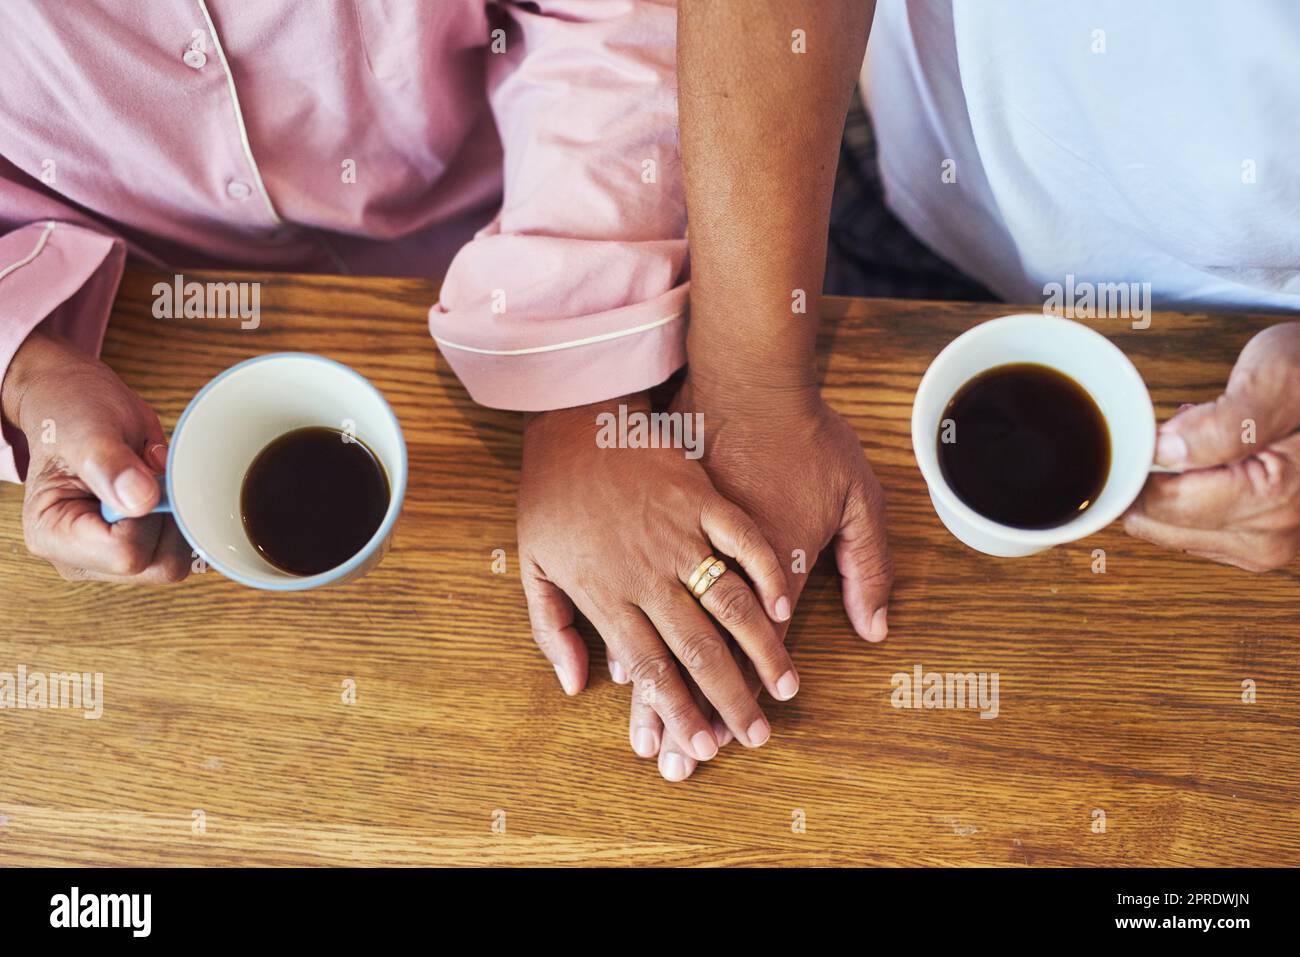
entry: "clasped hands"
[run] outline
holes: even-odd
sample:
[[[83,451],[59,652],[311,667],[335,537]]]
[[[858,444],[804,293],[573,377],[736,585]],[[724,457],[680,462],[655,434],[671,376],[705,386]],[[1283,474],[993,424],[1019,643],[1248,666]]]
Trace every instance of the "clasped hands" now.
[[[715,391],[688,375],[672,410],[703,414],[703,457],[697,461],[672,448],[602,449],[596,442],[596,415],[625,403],[633,411],[649,409],[646,395],[531,417],[527,424],[518,514],[521,571],[534,638],[553,665],[566,693],[577,694],[588,680],[588,654],[575,626],[576,611],[588,619],[605,641],[612,680],[631,687],[629,742],[641,758],[656,758],[663,777],[679,782],[734,738],[748,748],[765,744],[771,728],[756,695],[762,690],[784,701],[798,693],[799,675],[784,646],[786,629],[806,581],[797,552],[810,568],[823,548],[833,542],[848,614],[859,636],[874,642],[885,638],[892,569],[885,539],[883,495],[850,425],[822,402],[815,388],[794,393]],[[753,587],[731,570],[697,599],[685,588],[691,573],[712,553],[745,573]]]

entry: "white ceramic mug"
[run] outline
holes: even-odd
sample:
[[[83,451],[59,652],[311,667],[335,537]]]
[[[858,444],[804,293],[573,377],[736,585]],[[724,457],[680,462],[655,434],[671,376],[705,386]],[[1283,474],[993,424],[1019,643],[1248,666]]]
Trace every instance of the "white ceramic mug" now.
[[[359,373],[333,360],[309,353],[274,353],[246,360],[217,375],[193,398],[178,421],[170,442],[162,500],[154,512],[171,512],[183,536],[204,561],[232,579],[255,588],[282,591],[309,589],[358,577],[376,565],[385,554],[404,496],[407,478],[407,453],[400,424],[382,394]],[[390,486],[390,503],[379,528],[359,552],[343,564],[317,575],[297,576],[276,568],[261,556],[244,531],[240,501],[243,480],[254,458],[275,439],[294,429],[313,426],[337,429],[361,440],[383,464]],[[100,509],[106,521],[119,521],[123,516],[105,504]]]
[[[1115,521],[1136,500],[1152,467],[1156,438],[1156,420],[1149,393],[1138,371],[1120,349],[1092,328],[1063,318],[1039,314],[1021,314],[994,319],[973,327],[950,343],[932,362],[920,384],[913,404],[911,444],[938,516],[952,534],[971,548],[995,556],[1010,557],[1027,555],[1090,535]],[[1046,529],[1020,529],[994,522],[963,503],[947,483],[939,467],[937,443],[944,412],[959,388],[989,368],[1012,363],[1037,363],[1064,373],[1085,389],[1099,407],[1109,432],[1111,451],[1110,468],[1100,494],[1092,505],[1064,524]]]

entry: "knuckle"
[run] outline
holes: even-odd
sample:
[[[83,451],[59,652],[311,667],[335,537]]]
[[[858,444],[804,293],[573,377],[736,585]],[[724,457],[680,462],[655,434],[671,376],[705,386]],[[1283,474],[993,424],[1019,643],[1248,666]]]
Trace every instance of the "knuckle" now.
[[[767,560],[769,549],[767,541],[756,525],[749,521],[745,521],[738,529],[736,535],[736,547],[740,556],[756,556],[764,559],[764,565],[770,564]]]
[[[647,652],[643,651],[634,653],[624,662],[629,675],[636,681],[638,688],[649,683],[650,688],[657,687],[668,673],[668,669],[671,663],[667,655],[655,652]]]
[[[648,573],[636,576],[633,580],[641,582],[635,592],[636,599],[646,607],[663,608],[671,608],[679,596],[680,583],[669,579],[660,574]]]
[[[697,633],[687,637],[681,641],[678,651],[679,657],[683,664],[692,674],[707,675],[714,673],[729,654],[722,640],[716,634]]]
[[[862,579],[869,585],[887,585],[892,584],[895,574],[894,562],[891,554],[886,550],[881,550],[871,555],[863,565]]]
[[[683,584],[700,564],[710,554],[697,543],[689,541],[682,541],[677,548],[675,567],[680,570],[679,575],[680,580]]]
[[[710,588],[706,594],[711,611],[715,618],[729,627],[745,627],[755,620],[756,603],[752,595],[742,586],[721,588],[721,581]]]
[[[659,697],[656,709],[663,721],[668,724],[687,724],[693,721],[697,712],[697,708],[689,694],[681,693],[662,693]]]

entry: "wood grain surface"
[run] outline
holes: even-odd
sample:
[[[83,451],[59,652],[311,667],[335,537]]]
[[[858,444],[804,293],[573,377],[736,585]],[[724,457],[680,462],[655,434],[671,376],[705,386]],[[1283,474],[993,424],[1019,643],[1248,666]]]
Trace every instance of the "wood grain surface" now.
[[[823,332],[827,397],[854,424],[886,490],[898,573],[887,643],[870,647],[851,634],[830,564],[815,568],[789,639],[804,687],[789,704],[766,703],[775,736],[758,752],[732,745],[685,784],[669,785],[627,746],[627,689],[612,684],[595,638],[590,689],[568,700],[531,640],[516,563],[513,504],[520,450],[520,417],[474,406],[429,339],[424,316],[434,290],[420,281],[262,275],[262,326],[241,331],[236,320],[151,318],[153,273],[129,272],[111,322],[104,358],[173,425],[187,400],[216,372],[251,355],[291,348],[318,352],[354,366],[388,394],[410,442],[411,485],[392,551],[367,579],[307,595],[256,593],[209,571],[168,590],[66,583],[23,548],[18,486],[0,491],[0,671],[103,672],[103,717],[87,721],[79,711],[0,710],[0,864],[558,864],[1223,865],[1300,864],[1300,568],[1260,576],[1155,549],[1111,528],[1091,539],[1019,561],[994,560],[961,547],[935,518],[909,446],[910,399],[928,362],[948,340],[977,321],[1014,311],[1007,306],[831,300]],[[1118,319],[1094,323],[1128,352],[1150,384],[1161,415],[1218,393],[1240,348],[1268,317],[1157,314],[1146,331]],[[984,721],[975,710],[900,710],[890,706],[892,674],[934,671],[999,673],[1000,715]],[[509,574],[492,573],[493,549],[507,552]],[[1092,549],[1106,549],[1106,573],[1092,573]],[[1246,679],[1258,688],[1254,704],[1242,701]],[[356,703],[343,702],[346,681],[355,682]]]

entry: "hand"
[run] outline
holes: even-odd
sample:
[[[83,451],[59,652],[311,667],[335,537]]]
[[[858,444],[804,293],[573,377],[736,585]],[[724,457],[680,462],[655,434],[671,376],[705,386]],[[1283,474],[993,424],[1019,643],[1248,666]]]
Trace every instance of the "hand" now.
[[[688,376],[672,408],[703,411],[705,431],[703,462],[717,489],[752,515],[782,562],[791,562],[795,548],[804,551],[806,568],[811,568],[820,552],[833,538],[846,611],[858,635],[876,643],[887,636],[887,599],[894,575],[886,541],[883,493],[849,424],[823,402],[814,388],[767,393],[736,388],[737,379],[731,378],[725,397],[718,397],[720,390]],[[672,781],[689,776],[697,767],[679,738],[665,734],[659,756],[660,771]],[[654,714],[633,693],[631,722],[660,735]],[[791,574],[791,594],[796,604],[806,582],[806,575]],[[777,624],[783,639],[787,624]],[[758,682],[751,681],[751,691],[758,691]]]
[[[9,366],[0,395],[5,419],[25,434],[30,452],[23,510],[24,535],[30,553],[50,561],[66,580],[98,580],[147,584],[178,582],[189,574],[191,550],[169,516],[148,514],[161,497],[154,474],[163,470],[166,457],[165,440],[156,414],[103,363],[85,356],[59,340],[35,331],[25,340]],[[100,501],[108,501],[131,517],[110,526],[100,515]]]
[[[1185,407],[1158,430],[1157,463],[1187,470],[1180,474],[1152,474],[1139,498],[1124,517],[1125,531],[1139,539],[1252,571],[1267,571],[1288,565],[1300,549],[1300,413],[1300,321],[1272,326],[1255,336],[1242,351],[1223,395],[1213,402]]]
[[[786,581],[775,555],[749,516],[714,490],[702,466],[674,448],[600,448],[596,415],[625,403],[632,412],[650,410],[644,395],[530,417],[526,425],[518,515],[521,570],[534,638],[555,668],[565,692],[575,695],[585,684],[588,666],[586,648],[575,627],[575,606],[591,622],[661,720],[689,749],[695,760],[708,760],[717,752],[717,738],[678,669],[679,661],[739,741],[754,748],[766,742],[771,729],[714,623],[714,618],[733,635],[768,689],[782,700],[793,695],[799,679],[772,622],[789,609]],[[712,553],[735,559],[754,583],[761,601],[734,571],[724,575],[698,602],[684,586],[701,559]],[[633,748],[647,757],[659,751],[659,734],[633,736]]]

